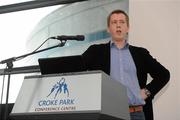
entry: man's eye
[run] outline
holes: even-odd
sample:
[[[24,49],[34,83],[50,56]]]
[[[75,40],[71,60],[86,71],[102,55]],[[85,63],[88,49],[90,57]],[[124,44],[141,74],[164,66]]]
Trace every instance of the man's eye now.
[[[113,21],[112,24],[117,24],[117,21]]]

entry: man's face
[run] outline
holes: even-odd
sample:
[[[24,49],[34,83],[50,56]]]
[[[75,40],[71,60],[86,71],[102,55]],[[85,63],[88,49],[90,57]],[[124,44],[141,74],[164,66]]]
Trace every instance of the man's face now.
[[[114,13],[116,14],[112,14],[110,18],[110,22],[108,27],[108,31],[111,35],[113,39],[114,40],[116,41],[125,40],[127,34],[129,30],[129,29],[126,19],[125,15],[120,13],[118,14]]]

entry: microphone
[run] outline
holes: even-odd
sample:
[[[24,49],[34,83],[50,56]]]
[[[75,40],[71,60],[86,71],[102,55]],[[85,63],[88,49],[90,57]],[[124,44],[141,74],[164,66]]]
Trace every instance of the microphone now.
[[[50,39],[64,40],[73,40],[82,41],[86,38],[85,37],[84,35],[80,35],[72,36],[60,35],[62,36],[50,37]]]

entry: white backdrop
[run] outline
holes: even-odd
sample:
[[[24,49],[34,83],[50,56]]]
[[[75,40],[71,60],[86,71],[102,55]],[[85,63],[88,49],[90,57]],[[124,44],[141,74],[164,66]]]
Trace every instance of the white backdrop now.
[[[179,63],[180,55],[179,57],[180,51],[180,46],[179,42],[180,38],[180,0],[130,0],[129,4],[130,24],[131,22],[130,29],[130,43],[140,46],[146,47],[150,52],[153,56],[157,58],[157,60],[170,70],[171,76],[170,82],[168,84],[155,98],[153,102],[155,120],[180,120],[180,94],[179,89],[180,85],[179,78],[179,71],[180,61]]]

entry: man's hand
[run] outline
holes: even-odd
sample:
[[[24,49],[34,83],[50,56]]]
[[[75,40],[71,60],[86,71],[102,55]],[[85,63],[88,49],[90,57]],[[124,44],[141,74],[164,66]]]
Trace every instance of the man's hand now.
[[[145,89],[141,89],[141,93],[140,93],[142,98],[145,100],[146,100],[148,96],[147,97]]]

